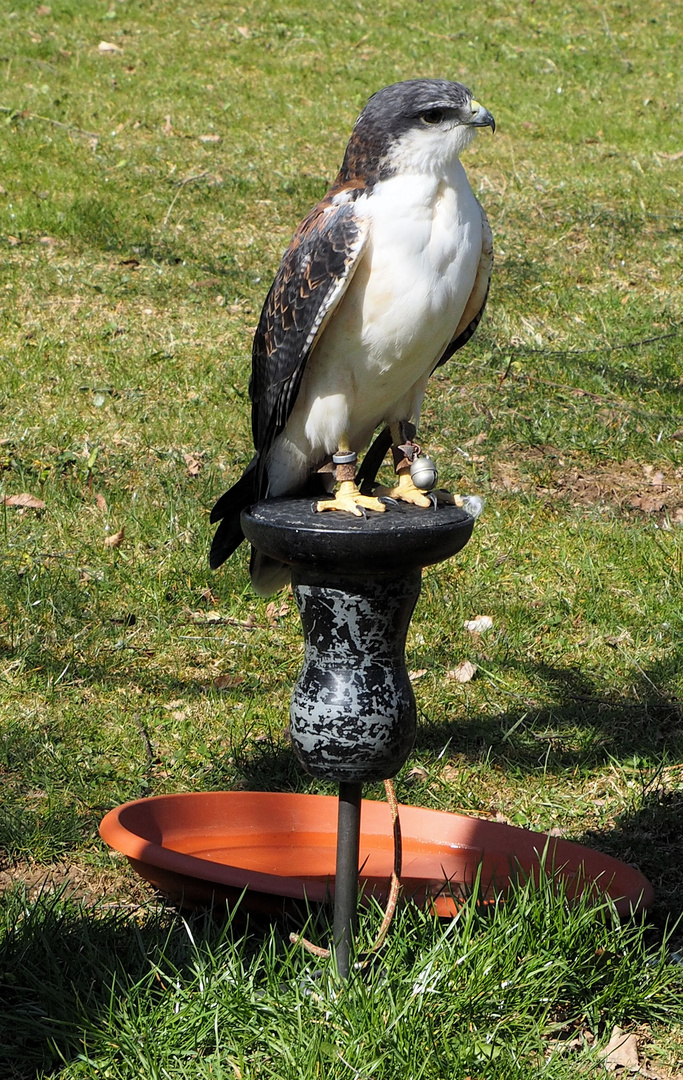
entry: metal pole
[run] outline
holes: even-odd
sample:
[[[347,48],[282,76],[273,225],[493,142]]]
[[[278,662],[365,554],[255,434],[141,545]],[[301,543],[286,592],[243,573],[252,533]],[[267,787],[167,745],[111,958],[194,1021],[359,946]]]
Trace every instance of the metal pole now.
[[[340,976],[346,980],[349,976],[355,935],[358,897],[358,884],[362,783],[341,782],[339,786],[338,817],[333,934],[334,948],[337,966]]]

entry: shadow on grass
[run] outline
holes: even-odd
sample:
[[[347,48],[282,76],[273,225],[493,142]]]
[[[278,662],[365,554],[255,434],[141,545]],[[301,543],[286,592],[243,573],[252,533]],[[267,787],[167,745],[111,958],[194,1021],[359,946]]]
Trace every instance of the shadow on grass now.
[[[98,249],[102,252],[127,257],[134,256],[173,267],[186,264],[204,272],[222,278],[240,288],[248,290],[251,280],[234,255],[224,253],[215,257],[205,252],[198,258],[196,245],[179,239],[178,235],[159,227],[157,222],[139,212],[131,216],[129,194],[125,192],[123,200],[85,194],[75,199],[62,220],[55,220],[51,231],[86,249]],[[204,184],[204,195],[207,202],[215,202],[215,192]],[[169,187],[169,203],[180,189],[177,185]],[[201,214],[201,203],[195,191],[195,210]]]
[[[582,670],[512,662],[506,665],[508,670],[520,671],[543,688],[531,699],[516,695],[516,701],[503,711],[468,716],[459,711],[452,719],[433,720],[423,711],[424,722],[419,725],[416,747],[423,750],[441,751],[447,745],[449,755],[463,755],[480,759],[483,754],[520,772],[537,772],[539,768],[550,774],[576,767],[597,767],[614,758],[619,760],[636,755],[683,755],[683,702],[665,689],[675,681],[683,663],[683,656],[676,655],[639,672],[631,679],[629,695],[611,690],[609,684],[591,680]],[[500,676],[504,678],[505,668],[500,666]]]
[[[38,639],[22,651],[22,658],[28,671],[24,681],[30,690],[49,691],[61,681],[63,689],[75,684],[91,687],[125,686],[138,689],[146,695],[172,699],[179,696],[190,699],[205,698],[211,691],[212,677],[207,673],[206,677],[186,678],[144,664],[153,651],[112,643],[115,636],[113,632],[110,637],[112,644],[106,643],[95,660],[85,660],[75,655],[68,659],[67,667],[64,653],[46,648]],[[242,695],[251,690],[248,684],[238,684]],[[8,658],[15,656],[17,651],[8,648],[5,653]],[[126,631],[116,628],[116,633],[121,634]]]
[[[551,776],[576,768],[598,768],[612,761],[634,760],[649,775],[656,759],[678,760],[683,754],[683,702],[665,689],[675,681],[683,664],[683,655],[675,655],[633,675],[628,694],[611,690],[609,685],[590,678],[580,669],[512,662],[491,667],[500,682],[513,668],[535,684],[533,695],[526,699],[519,696],[505,710],[469,713],[461,706],[437,703],[434,719],[419,687],[417,693],[421,716],[415,747],[416,754],[479,761],[485,758],[512,770],[516,775],[544,773]],[[289,744],[270,735],[240,737],[230,748],[238,771],[247,783],[260,790],[310,790],[311,782],[296,761]],[[147,669],[143,665],[111,657],[92,664],[76,660],[69,675],[87,684],[133,684],[148,697],[198,699],[213,693],[207,682]],[[27,750],[27,734],[17,725],[9,733],[3,756],[22,758]],[[62,655],[41,654],[42,678],[58,678],[65,668]],[[253,685],[246,681],[233,691],[240,697],[271,694],[274,689],[255,678]],[[213,784],[220,786],[223,776],[218,759],[212,774]],[[288,694],[278,677],[278,693]]]
[[[21,889],[5,900],[6,908],[0,984],[0,1071],[7,1080],[26,1080],[74,1059],[84,1050],[83,1042],[88,1026],[96,1023],[122,997],[127,981],[149,978],[151,965],[147,958],[157,949],[163,949],[173,929],[172,919],[160,914],[138,927],[122,912],[110,911],[100,919],[86,917],[75,905],[61,903],[58,897],[41,898],[21,912]],[[10,922],[13,913],[17,920],[13,927]],[[164,993],[160,982],[157,994]]]
[[[576,841],[637,866],[652,884],[655,891],[655,902],[651,914],[655,923],[662,929],[667,921],[671,922],[683,917],[683,791],[663,790],[655,780],[650,791],[646,791],[639,807],[620,816],[612,829],[587,832]],[[680,924],[675,935],[678,942],[683,941],[683,924]]]
[[[132,904],[86,908],[56,893],[28,901],[20,888],[4,900],[0,970],[0,1074],[4,1080],[32,1080],[79,1058],[116,1028],[111,1019],[114,1014],[124,1029],[127,995],[143,986],[151,1015],[156,1001],[162,1011],[173,996],[176,982],[190,978],[198,955],[192,938],[211,951],[219,948],[226,935],[240,940],[239,951],[246,962],[262,948],[266,923],[260,925],[243,919],[216,919],[211,912],[182,919],[173,909],[156,905],[131,911]]]
[[[448,757],[486,759],[516,774],[562,775],[576,768],[597,769],[612,761],[631,765],[634,779],[633,808],[619,816],[614,827],[572,838],[639,867],[654,886],[657,896],[655,911],[656,919],[677,918],[683,909],[683,792],[664,789],[661,783],[665,767],[660,762],[680,762],[683,757],[683,701],[665,691],[680,671],[683,657],[678,655],[648,668],[632,680],[629,695],[611,693],[609,684],[595,684],[582,671],[539,666],[518,665],[544,684],[545,693],[555,700],[541,707],[533,701],[518,703],[501,713],[424,723],[418,728],[417,749],[437,754],[446,746]]]
[[[415,750],[465,756],[479,761],[483,754],[522,773],[543,770],[550,774],[576,767],[597,767],[611,760],[642,755],[669,755],[672,759],[683,755],[683,701],[667,690],[678,681],[683,664],[683,650],[645,669],[635,669],[627,693],[589,676],[579,668],[564,668],[513,660],[490,662],[491,674],[481,671],[480,680],[489,679],[501,699],[508,693],[502,687],[509,673],[521,673],[534,687],[528,697],[510,693],[510,707],[468,714],[464,705],[436,703],[433,713],[418,684],[416,693],[420,715]],[[67,685],[73,681],[87,685],[132,685],[148,697],[205,698],[213,693],[210,678],[188,678],[144,666],[133,649],[101,654],[95,663],[74,657],[69,666]],[[267,787],[291,779],[291,770],[282,761],[293,757],[290,748],[268,736],[248,747],[234,747],[243,775],[259,777]],[[272,696],[275,692],[289,698],[290,686],[283,687],[282,672],[277,668],[270,680],[262,674],[248,676],[231,691],[221,691],[222,702],[233,692],[238,698]],[[41,685],[50,685],[64,675],[64,655],[44,649],[36,657]],[[27,736],[17,727],[13,733],[23,747]]]

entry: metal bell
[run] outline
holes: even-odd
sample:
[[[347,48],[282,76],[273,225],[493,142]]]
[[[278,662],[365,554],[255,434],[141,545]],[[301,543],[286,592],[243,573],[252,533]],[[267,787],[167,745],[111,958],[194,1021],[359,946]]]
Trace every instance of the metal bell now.
[[[421,490],[426,491],[432,490],[436,485],[438,478],[438,471],[435,464],[429,456],[425,455],[419,455],[413,461],[410,467],[410,475],[416,487]]]

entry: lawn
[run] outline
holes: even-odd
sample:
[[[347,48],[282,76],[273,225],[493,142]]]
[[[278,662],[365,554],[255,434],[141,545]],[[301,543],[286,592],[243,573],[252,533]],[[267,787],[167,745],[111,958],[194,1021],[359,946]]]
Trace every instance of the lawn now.
[[[616,1024],[635,1037],[644,1076],[683,1076],[683,825],[683,294],[681,290],[681,3],[486,0],[480,5],[341,0],[325,7],[279,0],[242,7],[213,0],[50,0],[49,4],[0,4],[0,766],[3,784],[0,811],[0,1073],[9,1079],[291,1077],[484,1080],[605,1074],[599,1056]],[[266,293],[292,230],[334,177],[356,115],[370,93],[389,82],[422,75],[461,79],[496,117],[497,134],[483,133],[463,162],[494,229],[496,260],[488,311],[473,341],[431,380],[420,435],[447,486],[485,496],[486,510],[461,556],[427,573],[407,644],[421,718],[417,745],[396,783],[400,800],[550,830],[637,864],[658,895],[647,921],[615,925],[605,910],[569,909],[562,898],[526,887],[491,917],[472,903],[447,927],[411,910],[400,913],[378,967],[341,992],[326,964],[292,950],[282,929],[182,918],[162,904],[97,837],[99,819],[115,804],[151,793],[236,788],[330,792],[298,769],[286,740],[289,694],[302,660],[301,632],[293,600],[254,598],[242,549],[217,574],[208,570],[209,508],[250,459],[248,383],[251,337]],[[491,616],[493,627],[477,636],[463,626],[479,613]],[[464,659],[477,666],[476,678],[463,685],[452,674]],[[369,940],[381,916],[371,911],[361,931]]]

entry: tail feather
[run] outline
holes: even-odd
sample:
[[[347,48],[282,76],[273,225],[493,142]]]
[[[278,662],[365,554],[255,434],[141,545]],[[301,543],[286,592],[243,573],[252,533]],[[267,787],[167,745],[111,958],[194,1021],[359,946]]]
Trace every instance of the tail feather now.
[[[210,519],[212,523],[219,522],[210,550],[209,563],[211,569],[218,569],[239,546],[244,538],[240,520],[241,511],[252,505],[265,495],[265,481],[260,474],[258,453],[256,454],[238,481],[218,499],[211,512]],[[291,576],[291,568],[252,548],[250,571],[253,588],[258,596],[270,596],[288,584]],[[327,493],[324,475],[313,473],[296,493],[302,495],[319,496]]]
[[[252,547],[250,563],[250,575],[253,589],[258,596],[269,597],[288,585],[291,579],[291,567],[280,562],[256,550]]]
[[[216,569],[235,551],[244,538],[240,522],[240,515],[242,510],[257,501],[259,494],[258,488],[257,457],[256,455],[236,484],[221,496],[212,509],[210,519],[211,523],[220,522],[213,539],[209,557],[210,569]]]

